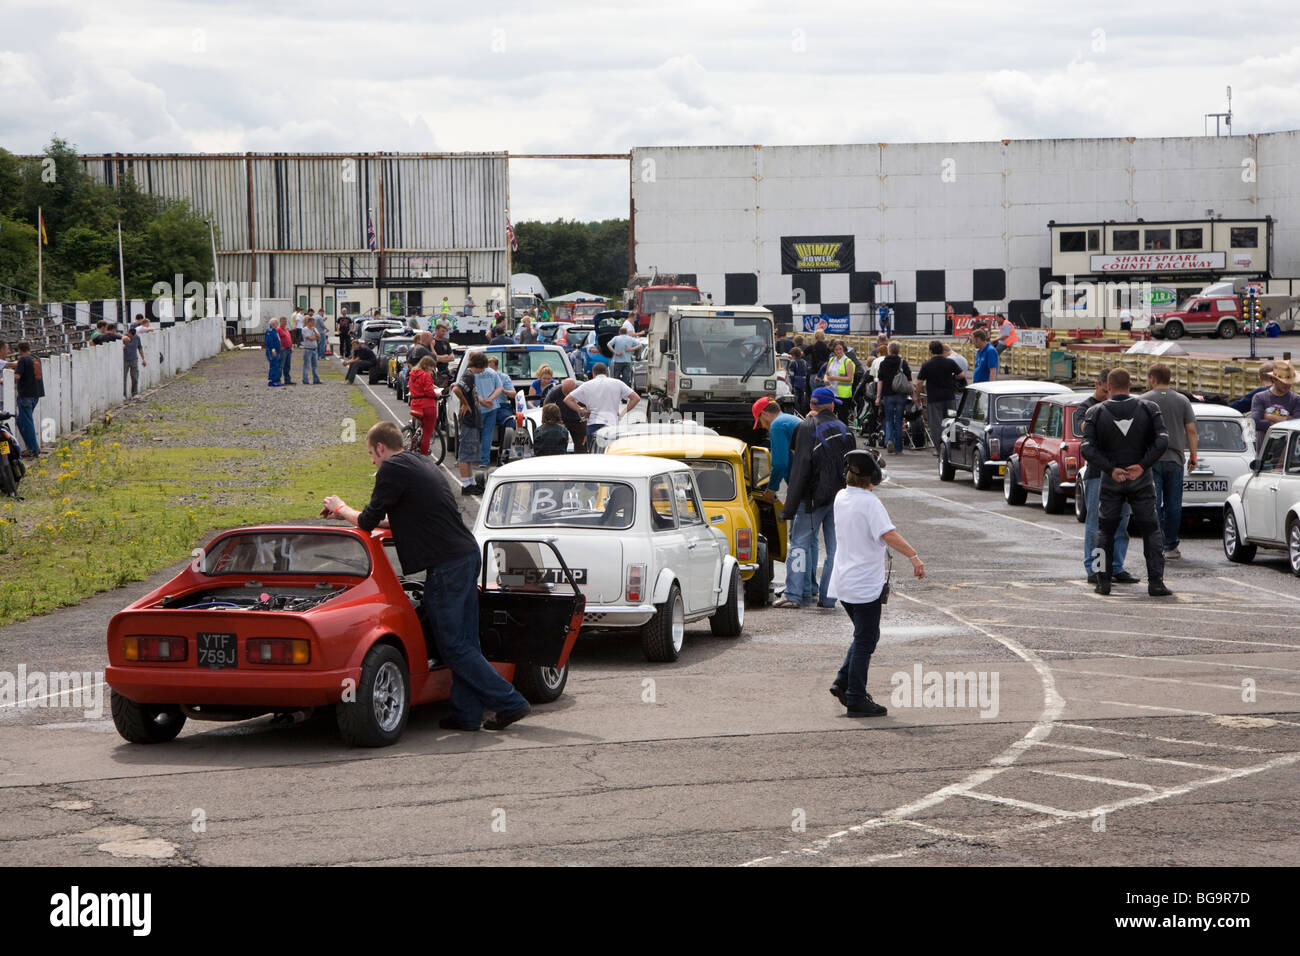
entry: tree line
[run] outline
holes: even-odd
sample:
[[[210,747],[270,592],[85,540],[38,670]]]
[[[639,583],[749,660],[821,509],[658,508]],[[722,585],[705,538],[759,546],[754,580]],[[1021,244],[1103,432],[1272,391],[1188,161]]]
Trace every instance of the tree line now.
[[[36,302],[38,279],[38,207],[43,216],[48,243],[42,248],[45,301],[115,299],[120,295],[117,224],[121,221],[127,298],[148,298],[155,281],[171,281],[174,273],[205,284],[213,278],[209,231],[202,214],[183,200],[166,199],[143,192],[128,174],[116,188],[96,182],[82,167],[76,148],[56,136],[40,157],[20,158],[0,148],[0,288],[0,300]]]
[[[595,222],[557,220],[553,222],[527,221],[518,223],[514,228],[519,249],[512,255],[512,272],[536,274],[553,296],[579,290],[621,300],[629,276],[628,259],[628,219],[611,219]]]

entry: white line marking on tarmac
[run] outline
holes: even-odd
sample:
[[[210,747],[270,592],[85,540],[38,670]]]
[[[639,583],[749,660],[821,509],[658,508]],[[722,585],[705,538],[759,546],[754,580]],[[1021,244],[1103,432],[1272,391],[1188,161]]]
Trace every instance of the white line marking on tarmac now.
[[[1026,520],[998,511],[980,508],[894,481],[891,481],[894,486],[916,494],[932,498],[956,505],[965,509],[995,516],[1054,533],[1061,536],[1082,541],[1085,536],[1072,534],[1053,526]]]
[[[1162,661],[1177,664],[1192,664],[1200,666],[1209,666],[1256,671],[1266,671],[1300,675],[1300,669],[1271,667],[1260,665],[1237,664],[1224,662],[1208,661],[1195,658],[1172,655],[1154,655],[1149,657],[1102,651],[1077,652],[1043,648],[1032,648],[1033,652],[1041,654],[1049,653],[1072,654],[1089,657],[1108,657],[1137,660]]]
[[[1072,744],[1051,743],[1043,741],[1036,744],[1039,746],[1073,751],[1112,758],[1130,759],[1145,762],[1166,764],[1210,771],[1227,771],[1235,768],[1177,760],[1170,758],[1154,757],[1098,748],[1093,748]]]
[[[1072,723],[1062,723],[1057,726],[1062,728],[1083,730],[1103,734],[1162,742],[1192,745],[1243,752],[1258,753],[1272,753],[1265,749],[1222,743],[1208,742],[1146,734],[1133,731],[1124,731]]]
[[[1100,672],[1057,667],[1057,673],[1070,673],[1091,676],[1099,676],[1117,679],[1155,682],[1233,691],[1238,694],[1242,689],[1240,685],[1219,685],[1176,678]],[[1296,697],[1300,697],[1300,692],[1260,689],[1259,693],[1268,693]]]
[[[1280,648],[1290,650],[1300,650],[1300,644],[1290,644],[1222,638],[1199,637],[1186,635],[1174,635],[1163,633],[1122,630],[1106,630],[1091,628],[1052,627],[1042,624],[1022,625],[998,622],[994,625],[1001,628],[1028,629],[1039,631],[1066,630],[1081,631],[1089,635],[1111,635],[1142,636],[1168,640],[1178,640]]]
[[[815,855],[843,837],[878,828],[942,803],[951,797],[969,791],[995,777],[1014,764],[1019,756],[1050,733],[1053,725],[1062,716],[1066,703],[1057,690],[1051,670],[1044,661],[1012,639],[998,635],[943,608],[937,608],[941,613],[987,636],[1033,666],[1042,683],[1044,698],[1043,710],[1035,723],[1026,734],[989,760],[986,766],[969,774],[961,780],[864,822],[821,839],[797,851],[782,851],[782,856],[798,853]],[[932,607],[923,601],[900,592],[898,596],[927,608]],[[741,866],[756,865],[760,860],[751,860]]]
[[[1219,580],[1245,587],[1288,600],[1300,603],[1300,597],[1296,597],[1295,595],[1278,592],[1251,584],[1226,577],[1220,576]]]
[[[1076,817],[1081,811],[1068,811],[1040,804],[970,790],[966,790],[957,795],[973,799],[980,800],[1028,810],[1050,816],[1068,818]]]
[[[1106,785],[1116,787],[1142,790],[1150,792],[1154,792],[1157,788],[1147,784],[1089,775],[1046,770],[1039,770],[1035,769],[1028,771],[1035,774]]]
[[[1139,704],[1122,701],[1084,698],[1076,697],[1071,700],[1078,703],[1093,703],[1153,711],[1158,711],[1193,716],[1212,717],[1219,716],[1211,712],[1153,705]]]
[[[1251,617],[1253,626],[1272,629],[1296,630],[1296,624],[1270,625],[1254,624],[1254,619],[1273,616],[1294,619],[1295,611],[1240,611],[1186,603],[1184,604],[1159,604],[1160,612],[1185,611],[1197,614],[1225,614]],[[1146,603],[1138,600],[1118,602],[1098,600],[1081,603],[1064,601],[1052,603],[1052,610],[1077,608],[1086,610],[1090,613],[1117,616],[1131,616],[1131,606]],[[991,600],[975,602],[959,602],[949,606],[959,607],[999,603]],[[1118,604],[1124,608],[1111,611],[1103,609],[1106,603]],[[1023,596],[1022,603],[1031,603],[1033,596]],[[1018,598],[1022,595],[1012,595]]]

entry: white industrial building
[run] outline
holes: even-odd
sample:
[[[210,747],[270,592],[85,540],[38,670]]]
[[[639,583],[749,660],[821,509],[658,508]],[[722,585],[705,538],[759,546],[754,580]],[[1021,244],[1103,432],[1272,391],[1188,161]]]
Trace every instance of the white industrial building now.
[[[640,147],[632,152],[633,247],[636,271],[694,275],[701,290],[719,304],[763,304],[787,322],[796,316],[848,316],[854,332],[869,328],[874,302],[891,301],[898,333],[941,331],[946,302],[960,310],[1003,311],[1031,325],[1039,324],[1045,285],[1054,279],[1049,224],[1272,218],[1272,276],[1300,276],[1300,130],[1251,136],[1141,139],[1137,138],[821,146]]]

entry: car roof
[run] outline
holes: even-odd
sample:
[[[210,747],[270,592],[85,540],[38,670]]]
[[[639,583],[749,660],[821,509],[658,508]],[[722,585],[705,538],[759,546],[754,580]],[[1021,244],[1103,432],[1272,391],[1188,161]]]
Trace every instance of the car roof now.
[[[690,472],[690,467],[684,463],[668,459],[630,455],[594,455],[573,454],[537,457],[518,460],[499,467],[491,474],[494,479],[558,478],[593,479],[646,478],[668,471],[680,470]]]
[[[1269,431],[1277,430],[1292,431],[1300,431],[1300,419],[1295,419],[1270,425]]]
[[[1065,405],[1074,405],[1080,403],[1090,396],[1093,392],[1086,392],[1072,391],[1067,393],[1053,393],[1042,396],[1038,401],[1049,403]]]
[[[690,452],[689,457],[701,457],[743,455],[747,445],[741,440],[719,435],[701,434],[689,431],[661,432],[617,438],[606,450],[607,454],[631,455],[646,454],[651,456],[667,454],[673,455],[684,454],[687,448]]]
[[[1071,387],[1054,382],[1031,380],[998,379],[994,381],[971,384],[968,388],[994,395],[1015,394],[1021,394],[1029,392],[1036,392],[1056,394],[1064,394],[1072,392]]]
[[[1199,403],[1193,402],[1192,407],[1197,418],[1206,417],[1220,417],[1234,419],[1243,419],[1248,416],[1226,405],[1213,403]]]

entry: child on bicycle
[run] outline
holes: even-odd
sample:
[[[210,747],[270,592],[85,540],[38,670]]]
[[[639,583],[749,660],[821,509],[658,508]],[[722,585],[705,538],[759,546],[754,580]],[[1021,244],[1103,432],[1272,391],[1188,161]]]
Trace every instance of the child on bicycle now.
[[[419,452],[428,456],[431,437],[437,427],[438,415],[438,391],[434,385],[433,376],[437,364],[433,356],[426,354],[409,374],[408,383],[413,438],[419,435]]]

